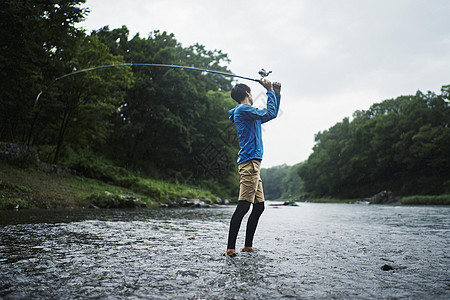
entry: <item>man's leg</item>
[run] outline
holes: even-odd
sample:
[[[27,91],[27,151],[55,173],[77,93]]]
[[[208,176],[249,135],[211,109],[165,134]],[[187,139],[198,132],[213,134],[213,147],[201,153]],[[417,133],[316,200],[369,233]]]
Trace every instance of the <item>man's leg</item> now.
[[[239,200],[236,209],[231,219],[230,224],[228,239],[227,250],[226,255],[232,255],[235,253],[235,246],[237,237],[241,224],[243,218],[248,211],[251,203],[247,201]]]
[[[238,204],[234,213],[231,220],[230,225],[227,250],[225,254],[227,256],[234,256],[236,252],[235,249],[235,245],[240,226],[243,218],[250,208],[250,204],[254,201],[258,190],[259,176],[259,168],[260,162],[256,161],[250,160],[239,165],[240,183],[240,189],[239,193]]]
[[[264,202],[258,202],[253,205],[253,208],[251,213],[247,222],[247,225],[244,252],[245,251],[249,252],[253,251],[252,247],[252,243],[259,219],[264,210],[265,207]]]
[[[253,239],[258,223],[259,219],[265,208],[264,203],[264,195],[262,181],[259,175],[259,167],[258,170],[258,180],[257,189],[255,195],[254,203],[251,215],[250,214],[247,225],[245,244],[243,250],[245,252],[252,252],[253,250],[252,245]]]

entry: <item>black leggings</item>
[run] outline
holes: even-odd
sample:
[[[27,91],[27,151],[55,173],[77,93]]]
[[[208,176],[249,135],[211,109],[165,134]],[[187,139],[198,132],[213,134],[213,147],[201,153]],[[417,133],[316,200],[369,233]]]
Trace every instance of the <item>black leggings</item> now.
[[[231,219],[229,232],[227,249],[235,249],[236,240],[241,224],[242,220],[245,215],[249,210],[251,202],[240,200],[237,205],[236,209]],[[252,247],[253,239],[259,219],[264,210],[264,202],[258,202],[253,205],[253,208],[248,220],[247,225],[245,243],[245,247]]]

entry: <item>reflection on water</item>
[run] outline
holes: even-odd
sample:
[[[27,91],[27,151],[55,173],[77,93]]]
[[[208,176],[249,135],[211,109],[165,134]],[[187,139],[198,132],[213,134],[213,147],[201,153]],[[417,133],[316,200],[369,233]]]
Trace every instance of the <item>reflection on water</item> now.
[[[172,299],[272,299],[288,298],[389,299],[396,298],[429,299],[448,299],[450,295],[450,207],[419,207],[313,204],[304,203],[297,207],[267,207],[261,219],[255,238],[255,253],[241,253],[235,258],[222,257],[226,244],[228,225],[234,206],[210,209],[81,210],[15,211],[0,212],[0,298],[8,299],[45,298],[72,299],[98,298],[103,299],[130,298]],[[243,226],[237,244],[243,244],[245,226]],[[387,264],[395,270],[383,271],[380,267]]]

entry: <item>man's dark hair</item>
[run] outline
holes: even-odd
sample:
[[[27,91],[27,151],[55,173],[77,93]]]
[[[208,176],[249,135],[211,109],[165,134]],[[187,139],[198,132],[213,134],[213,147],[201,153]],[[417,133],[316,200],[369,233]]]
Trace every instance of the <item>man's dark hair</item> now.
[[[240,104],[245,98],[247,96],[246,92],[250,93],[251,91],[250,87],[245,84],[236,84],[231,91],[231,96],[236,102]]]

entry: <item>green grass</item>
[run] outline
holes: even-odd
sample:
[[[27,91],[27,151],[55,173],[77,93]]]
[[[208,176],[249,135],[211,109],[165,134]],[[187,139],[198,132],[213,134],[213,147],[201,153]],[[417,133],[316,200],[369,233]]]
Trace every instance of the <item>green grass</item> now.
[[[85,207],[92,203],[91,199],[98,195],[105,194],[109,194],[118,196],[123,195],[132,195],[148,205],[158,205],[159,203],[171,200],[176,200],[182,197],[190,198],[211,199],[215,199],[215,196],[209,191],[188,186],[170,183],[162,181],[138,177],[130,177],[129,187],[127,188],[105,183],[100,180],[68,175],[48,174],[33,168],[22,168],[10,165],[0,161],[0,209],[8,209],[17,207],[22,208],[52,208]]]
[[[404,205],[450,205],[450,194],[446,194],[444,195],[440,195],[434,196],[436,195],[424,196],[410,196],[401,198],[400,203]]]
[[[27,195],[32,191],[24,186],[6,182],[0,180],[0,210],[8,209],[21,208],[27,208],[31,206],[27,198],[29,198]]]
[[[159,180],[144,178],[139,178],[138,182],[133,184],[130,188],[136,192],[144,194],[152,198],[160,201],[169,200],[175,200],[181,197],[184,197],[192,199],[196,198],[199,199],[212,199],[217,198],[211,192],[206,190],[195,187],[167,182]]]

